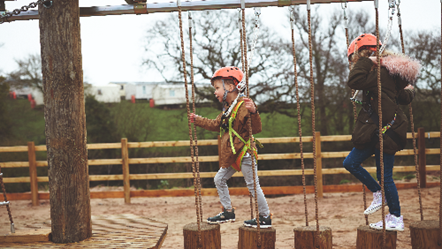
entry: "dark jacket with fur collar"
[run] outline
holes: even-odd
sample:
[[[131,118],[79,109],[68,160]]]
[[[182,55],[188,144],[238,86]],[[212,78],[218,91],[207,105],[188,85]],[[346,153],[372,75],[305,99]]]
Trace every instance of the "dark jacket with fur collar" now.
[[[420,68],[420,63],[402,55],[389,55],[381,59],[382,109],[382,117],[383,127],[392,122],[396,113],[396,119],[391,127],[383,136],[384,144],[383,148],[385,153],[394,154],[404,148],[406,144],[406,134],[408,126],[407,117],[397,105],[408,105],[413,99],[415,94],[415,90],[403,89],[409,84],[414,84],[418,76]],[[361,57],[356,63],[350,72],[348,86],[353,89],[363,91],[363,109],[359,112],[354,131],[352,135],[352,141],[355,147],[359,149],[364,149],[371,146],[376,146],[379,150],[378,125],[380,124],[373,122],[373,115],[377,115],[378,109],[377,74],[377,68],[369,58]]]

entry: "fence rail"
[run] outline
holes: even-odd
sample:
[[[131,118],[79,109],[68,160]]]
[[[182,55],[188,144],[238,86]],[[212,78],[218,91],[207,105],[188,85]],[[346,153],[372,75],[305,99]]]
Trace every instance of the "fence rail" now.
[[[177,190],[152,190],[130,191],[130,180],[184,179],[193,178],[193,172],[144,174],[129,174],[129,164],[185,163],[191,163],[191,157],[166,157],[144,158],[129,158],[129,149],[136,148],[171,147],[189,146],[189,141],[128,142],[123,138],[120,143],[110,143],[88,144],[88,150],[111,149],[122,149],[122,159],[94,159],[88,160],[89,166],[106,165],[122,165],[123,171],[121,175],[89,175],[89,181],[123,181],[124,191],[112,191],[99,194],[91,191],[91,198],[119,198],[124,197],[126,203],[130,203],[130,197],[147,196],[173,196],[192,195],[193,191],[185,189]],[[28,162],[0,162],[0,168],[29,168],[30,177],[4,177],[3,182],[7,184],[12,183],[31,183],[31,194],[22,193],[8,194],[8,199],[32,199],[34,205],[38,205],[38,200],[50,198],[47,193],[38,193],[38,182],[49,182],[48,176],[37,176],[36,167],[48,167],[47,161],[36,161],[35,151],[46,151],[46,145],[35,146],[33,142],[28,142],[28,146],[0,147],[0,153],[28,152]],[[331,192],[362,191],[362,187],[358,185],[334,185],[322,186],[322,175],[339,174],[350,174],[343,168],[322,168],[322,158],[345,158],[350,151],[327,152],[321,151],[321,142],[330,142],[351,141],[351,135],[327,136],[321,136],[317,131],[316,136],[316,143],[318,182],[318,194],[321,198],[323,192]],[[426,187],[426,171],[440,171],[440,165],[426,165],[425,155],[440,154],[440,148],[425,148],[425,138],[440,138],[440,132],[425,132],[423,128],[419,128],[416,138],[418,139],[419,168],[422,187]],[[271,160],[300,159],[300,153],[269,153],[259,155],[258,160]],[[303,174],[299,168],[291,170],[258,170],[258,176],[294,176]],[[267,194],[294,194],[300,191],[300,186],[282,186],[278,187],[263,187]],[[300,143],[300,137],[280,137],[278,138],[259,138],[260,142],[264,144],[285,143]],[[394,172],[415,172],[415,166],[394,166]],[[199,162],[219,162],[219,155],[212,156],[199,156]],[[198,140],[198,146],[218,146],[219,140]],[[414,156],[414,149],[407,149],[396,153],[396,156]],[[246,188],[232,188],[231,194],[247,194]],[[200,172],[201,178],[213,178],[217,172]],[[216,195],[216,191],[212,189],[204,189],[202,194],[211,195]],[[313,136],[302,137],[303,143],[313,142]],[[365,167],[370,174],[376,172],[376,167]],[[415,184],[402,184],[399,188],[415,187]],[[304,159],[313,158],[313,153],[304,153]],[[313,175],[313,169],[305,169],[305,175]],[[242,177],[242,173],[238,172],[232,177]],[[408,133],[406,138],[411,139],[412,135]]]

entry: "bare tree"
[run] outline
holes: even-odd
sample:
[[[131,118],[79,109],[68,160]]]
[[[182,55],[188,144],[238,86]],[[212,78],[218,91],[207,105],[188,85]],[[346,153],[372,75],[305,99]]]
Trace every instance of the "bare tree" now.
[[[234,11],[218,10],[220,11],[211,11],[193,12],[193,19],[195,23],[193,37],[195,81],[208,83],[213,73],[218,69],[225,66],[236,66],[241,67],[240,34],[237,21],[239,15]],[[288,45],[273,30],[261,25],[254,54],[253,61],[249,61],[250,67],[249,73],[250,81],[251,97],[259,102],[261,111],[267,109],[267,103],[278,102],[281,96],[289,92],[286,73],[290,67],[290,60],[287,53]],[[154,26],[147,31],[147,42],[146,49],[148,56],[144,63],[147,67],[157,70],[166,82],[182,81],[183,70],[182,66],[178,24],[178,20],[175,14],[171,14],[166,20],[157,21]],[[253,29],[253,19],[250,15],[247,19],[247,28],[248,48],[251,48],[254,36]],[[202,97],[215,100],[212,89],[197,88],[197,93]],[[188,33],[185,38],[185,45],[189,46]],[[187,65],[190,65],[189,53],[186,53]]]
[[[17,88],[30,87],[38,89],[43,93],[44,93],[43,89],[43,85],[41,65],[41,56],[38,54],[29,54],[26,58],[17,60],[15,61],[18,65],[18,69],[9,74],[9,84],[14,87]]]

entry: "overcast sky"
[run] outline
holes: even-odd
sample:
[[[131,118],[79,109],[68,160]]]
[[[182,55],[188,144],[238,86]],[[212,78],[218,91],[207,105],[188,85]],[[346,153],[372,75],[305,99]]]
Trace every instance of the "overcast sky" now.
[[[123,81],[129,82],[134,81],[160,81],[161,79],[152,72],[141,66],[144,53],[145,31],[159,19],[167,17],[171,13],[154,13],[146,15],[133,15],[86,17],[81,17],[81,36],[84,80],[95,85],[105,85],[110,82]],[[17,69],[16,59],[21,59],[30,54],[40,54],[40,48],[39,29],[38,20],[16,21],[0,25],[0,44],[4,44],[0,49],[0,76]],[[402,25],[404,32],[419,29],[440,29],[441,21],[441,2],[437,0],[401,0]],[[287,7],[283,8],[277,7],[262,8],[261,18],[264,25],[273,27],[290,39],[289,23],[287,23],[286,16]],[[125,5],[125,0],[80,0],[80,6]],[[371,12],[374,21],[374,2],[353,2],[348,4],[348,12],[363,8]],[[388,0],[380,0],[380,25],[386,28],[388,19]],[[341,9],[341,4],[321,4],[321,13],[312,11],[312,15],[319,14],[325,15],[336,9]],[[19,0],[14,2],[6,1],[6,9],[11,10],[29,4],[32,0]],[[397,32],[397,18],[394,19],[393,32]],[[246,11],[246,15],[253,15],[253,9]],[[187,20],[183,23],[187,26]],[[160,0],[154,2],[165,2]]]

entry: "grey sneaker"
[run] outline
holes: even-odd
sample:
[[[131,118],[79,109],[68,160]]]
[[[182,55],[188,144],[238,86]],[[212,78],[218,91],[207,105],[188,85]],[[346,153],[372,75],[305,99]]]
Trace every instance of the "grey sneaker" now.
[[[224,207],[222,212],[217,215],[213,217],[209,217],[206,221],[210,224],[216,224],[230,222],[235,222],[235,215],[234,210],[232,207],[232,212],[228,212]]]
[[[270,215],[266,218],[260,215],[259,218],[259,219],[260,228],[271,228],[272,224],[272,215]],[[257,225],[256,218],[253,219],[244,221],[244,226],[250,227],[257,228]]]

